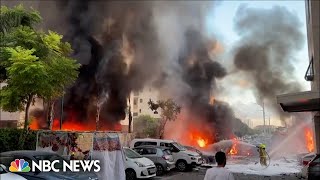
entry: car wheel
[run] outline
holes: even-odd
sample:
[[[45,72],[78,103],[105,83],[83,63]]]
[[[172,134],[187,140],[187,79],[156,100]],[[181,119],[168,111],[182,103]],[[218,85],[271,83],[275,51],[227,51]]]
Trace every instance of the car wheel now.
[[[188,167],[187,168],[187,163],[184,161],[178,161],[176,165],[177,169],[180,171],[186,171]]]
[[[130,169],[129,169],[125,171],[126,176],[126,180],[135,180],[136,178],[136,174],[134,170]]]
[[[157,167],[156,174],[158,176],[160,176],[164,174],[164,167],[160,164],[156,164],[156,169]]]

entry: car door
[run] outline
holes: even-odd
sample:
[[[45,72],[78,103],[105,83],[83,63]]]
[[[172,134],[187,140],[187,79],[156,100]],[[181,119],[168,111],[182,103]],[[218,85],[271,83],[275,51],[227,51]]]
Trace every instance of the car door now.
[[[155,163],[157,162],[157,150],[154,148],[143,148],[143,152],[144,154],[143,156],[149,159]]]

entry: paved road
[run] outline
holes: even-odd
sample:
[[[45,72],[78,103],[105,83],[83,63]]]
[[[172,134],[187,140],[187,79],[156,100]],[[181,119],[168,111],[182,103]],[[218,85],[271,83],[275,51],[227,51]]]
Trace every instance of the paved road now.
[[[203,180],[205,175],[206,169],[200,169],[199,171],[185,172],[176,172],[174,171],[167,174],[161,177],[155,177],[154,180],[199,180]],[[305,179],[297,176],[299,175],[293,174],[287,175],[269,176],[249,175],[244,174],[240,173],[235,173],[234,175],[236,180],[298,180],[303,179],[301,180]]]

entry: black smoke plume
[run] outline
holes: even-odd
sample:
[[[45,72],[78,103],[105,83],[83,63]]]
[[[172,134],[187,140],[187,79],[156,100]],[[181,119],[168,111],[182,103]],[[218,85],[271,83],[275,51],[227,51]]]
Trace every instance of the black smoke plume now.
[[[241,38],[235,50],[234,60],[234,64],[236,68],[247,73],[247,77],[252,80],[254,84],[257,102],[261,104],[262,100],[266,101],[270,105],[281,115],[282,121],[286,115],[276,103],[276,95],[292,92],[298,92],[300,88],[299,84],[292,75],[295,61],[294,54],[303,47],[303,35],[300,29],[302,24],[294,13],[289,11],[285,8],[276,6],[271,9],[254,9],[243,6],[237,10],[235,21],[235,29],[241,37]]]
[[[157,44],[157,38],[152,23],[152,19],[151,8],[146,8],[147,3],[96,1],[64,1],[61,5],[67,13],[68,30],[66,35],[66,39],[71,42],[74,52],[74,56],[82,65],[77,83],[67,92],[65,103],[66,115],[65,119],[70,119],[70,115],[75,117],[78,121],[86,121],[96,116],[98,106],[100,109],[100,120],[99,124],[111,126],[124,119],[126,115],[127,102],[130,92],[141,89],[148,80],[156,74],[156,68],[159,62],[159,56]]]

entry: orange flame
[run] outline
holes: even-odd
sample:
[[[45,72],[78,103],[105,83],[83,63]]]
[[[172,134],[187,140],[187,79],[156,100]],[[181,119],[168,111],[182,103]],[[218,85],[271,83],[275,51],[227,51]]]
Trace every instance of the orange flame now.
[[[207,144],[205,140],[201,138],[200,137],[197,141],[197,142],[200,148],[201,147],[205,147]]]
[[[309,152],[313,152],[314,150],[314,146],[315,148],[314,144],[313,133],[311,129],[309,128],[305,128],[305,132],[306,146]]]
[[[184,141],[183,143],[187,145],[193,146],[197,146],[201,148],[202,148],[206,147],[209,143],[211,139],[204,133],[196,130],[192,130],[190,131],[189,132],[189,139]]]
[[[73,119],[69,119],[63,122],[61,130],[64,131],[96,131],[96,123],[92,121],[84,122],[76,121]],[[119,124],[117,124],[111,127],[112,126],[105,124],[101,124],[98,130],[103,131],[109,131],[107,130],[116,131],[121,131],[121,125]],[[37,120],[38,119],[33,119],[30,124],[29,127],[31,130],[36,130],[43,129]],[[54,119],[52,126],[52,130],[55,131],[59,131],[60,129],[60,123],[59,119]]]
[[[228,154],[231,155],[237,155],[238,154],[237,145],[237,141],[235,140],[234,139],[233,144]]]

